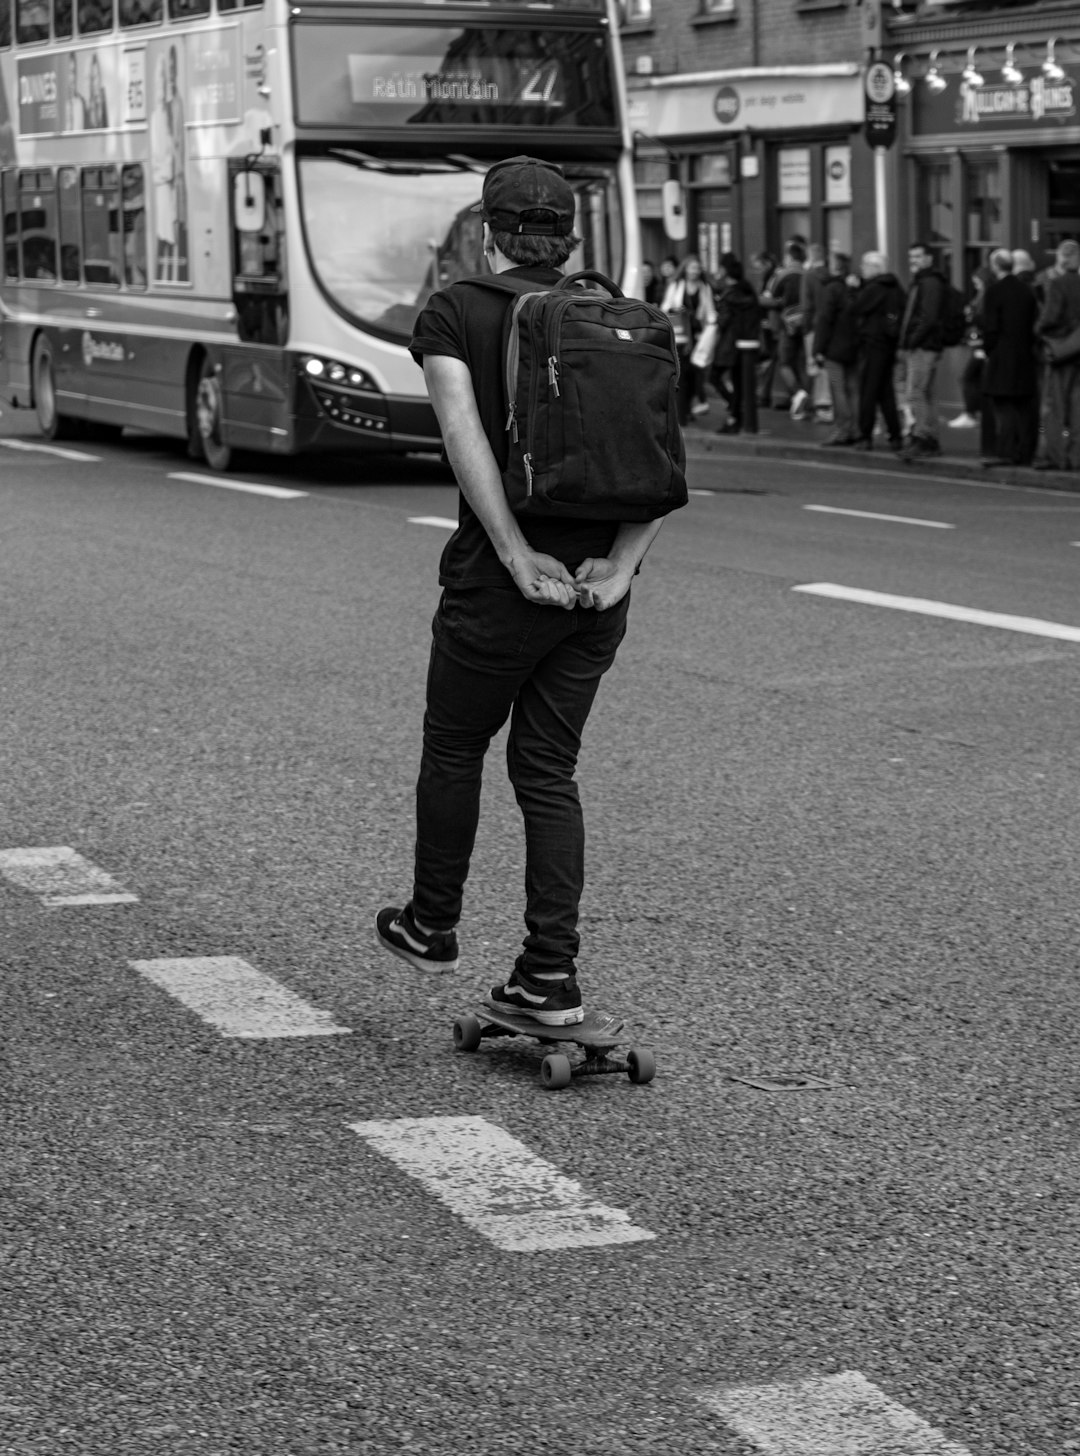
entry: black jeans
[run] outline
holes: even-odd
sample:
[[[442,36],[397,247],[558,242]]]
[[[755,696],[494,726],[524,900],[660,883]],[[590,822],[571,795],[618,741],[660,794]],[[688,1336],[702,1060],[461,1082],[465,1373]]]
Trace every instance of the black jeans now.
[[[860,363],[858,388],[859,400],[858,433],[863,440],[872,441],[878,408],[882,412],[890,442],[896,444],[901,438],[901,429],[895,394],[893,375],[895,352],[892,348],[869,345],[864,348]]]
[[[432,929],[447,929],[457,924],[478,824],[483,763],[490,741],[510,717],[507,768],[525,824],[526,854],[525,971],[572,973],[579,946],[577,922],[584,877],[584,827],[575,774],[581,736],[603,674],[610,667],[626,629],[629,595],[607,612],[533,605],[518,593],[492,588],[446,589],[434,618],[421,768],[417,788],[417,833],[413,903],[418,921]]]

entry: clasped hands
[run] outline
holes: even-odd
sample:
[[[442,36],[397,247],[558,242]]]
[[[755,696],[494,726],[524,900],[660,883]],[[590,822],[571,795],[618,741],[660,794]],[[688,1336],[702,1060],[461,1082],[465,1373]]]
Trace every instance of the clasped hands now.
[[[514,558],[509,568],[516,585],[526,599],[542,605],[550,605],[569,610],[578,604],[601,611],[611,608],[621,600],[629,588],[633,573],[609,558],[586,558],[572,575],[562,562],[544,553],[527,552]]]

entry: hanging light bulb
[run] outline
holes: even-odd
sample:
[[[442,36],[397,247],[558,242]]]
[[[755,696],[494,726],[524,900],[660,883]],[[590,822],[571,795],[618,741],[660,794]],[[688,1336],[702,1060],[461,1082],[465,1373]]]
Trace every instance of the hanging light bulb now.
[[[1023,73],[1016,64],[1014,59],[1015,43],[1009,42],[1006,47],[1005,61],[1001,69],[1001,78],[1008,85],[1017,86],[1022,85],[1024,78]]]
[[[908,95],[911,90],[911,81],[904,75],[901,63],[908,58],[906,53],[898,53],[893,59],[893,73],[895,90],[898,95]]]
[[[946,89],[948,83],[938,70],[938,50],[933,50],[930,55],[929,66],[925,78],[925,82],[929,90],[934,93],[939,93]]]
[[[984,78],[975,65],[974,57],[977,47],[972,45],[968,50],[966,64],[961,76],[970,88],[981,88],[984,84]]]
[[[1046,79],[1055,82],[1059,82],[1065,80],[1065,72],[1055,58],[1055,52],[1056,38],[1050,38],[1047,43],[1047,56],[1042,65],[1042,72]]]

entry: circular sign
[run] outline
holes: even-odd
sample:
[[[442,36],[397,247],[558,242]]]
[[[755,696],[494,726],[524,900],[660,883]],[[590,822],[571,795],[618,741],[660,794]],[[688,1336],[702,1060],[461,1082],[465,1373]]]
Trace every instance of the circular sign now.
[[[895,94],[895,77],[891,67],[880,61],[871,64],[868,68],[865,80],[865,89],[867,97],[876,104],[883,105],[892,100]]]
[[[740,109],[740,99],[737,90],[729,85],[724,85],[717,91],[713,104],[715,117],[723,125],[732,125],[738,117]]]

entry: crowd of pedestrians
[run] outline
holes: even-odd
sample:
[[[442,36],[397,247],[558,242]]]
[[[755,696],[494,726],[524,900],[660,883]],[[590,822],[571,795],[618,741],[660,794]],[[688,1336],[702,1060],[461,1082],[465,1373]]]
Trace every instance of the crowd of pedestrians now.
[[[757,407],[786,409],[794,419],[831,422],[824,444],[871,451],[877,435],[904,459],[930,458],[942,452],[936,393],[943,352],[958,347],[967,351],[961,377],[964,407],[946,428],[979,428],[981,462],[1063,470],[1080,469],[1080,243],[1068,239],[1057,248],[1053,263],[1039,275],[1028,252],[997,248],[975,275],[968,300],[953,288],[927,245],[915,241],[908,250],[906,287],[881,252],[864,253],[856,269],[848,256],[795,237],[786,244],[780,261],[765,251],[750,258],[751,284],[738,257],[726,252],[711,276],[696,255],[646,266],[646,297],[670,314],[682,363],[679,405],[682,424],[711,411],[709,384],[725,408],[719,433],[738,433],[744,426],[744,381],[754,379]],[[756,358],[752,372],[742,366],[747,346]]]

